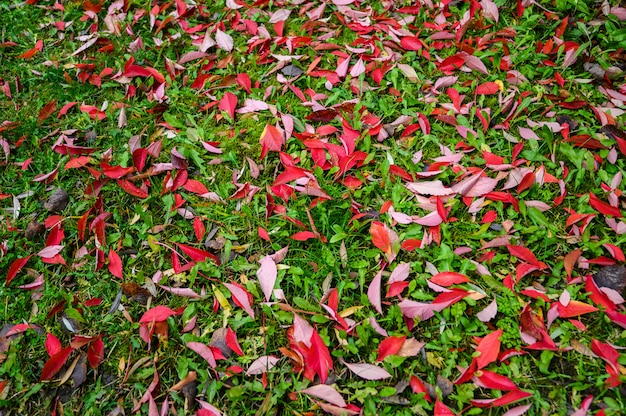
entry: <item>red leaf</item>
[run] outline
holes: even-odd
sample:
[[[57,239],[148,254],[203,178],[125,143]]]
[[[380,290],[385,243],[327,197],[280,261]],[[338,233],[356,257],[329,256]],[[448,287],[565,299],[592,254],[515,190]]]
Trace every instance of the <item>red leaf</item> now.
[[[596,197],[593,193],[590,192],[590,198],[589,202],[591,207],[603,214],[613,216],[618,218],[622,218],[622,214],[619,208],[610,205]]]
[[[416,51],[420,50],[423,48],[423,44],[421,40],[418,38],[414,36],[406,36],[401,39],[401,45],[405,50]]]
[[[372,241],[375,246],[381,250],[386,253],[391,253],[391,246],[388,229],[385,225],[377,221],[373,221],[370,228],[370,234],[372,237]]]
[[[531,264],[542,270],[548,267],[546,264],[537,260],[534,254],[527,248],[522,246],[518,246],[507,244],[507,248],[510,254],[519,259]]]
[[[476,384],[481,387],[492,389],[505,390],[518,390],[517,386],[507,377],[490,371],[482,370],[480,376],[476,376]]]
[[[499,90],[499,85],[494,82],[485,82],[477,87],[475,91],[476,95],[489,95],[497,93]]]
[[[260,139],[260,143],[262,147],[260,159],[262,160],[264,158],[268,151],[273,151],[278,152],[281,150],[283,143],[283,136],[281,132],[275,127],[267,123],[263,131]]]
[[[238,85],[242,87],[247,93],[251,93],[251,81],[249,75],[245,73],[242,73],[237,75],[236,81]]]
[[[404,343],[407,337],[405,336],[390,336],[382,341],[379,346],[378,350],[378,354],[377,361],[382,361],[387,356],[396,354],[400,349]]]
[[[238,342],[237,337],[234,331],[229,327],[227,327],[227,331],[225,339],[226,343],[230,349],[234,351],[237,355],[242,356],[244,355],[242,350]]]
[[[623,251],[618,247],[615,245],[608,243],[602,245],[610,252],[610,253],[615,260],[622,262],[626,261],[626,258]]]
[[[501,397],[496,399],[488,399],[470,400],[471,404],[477,407],[495,407],[504,406],[512,403],[526,398],[532,396],[532,394],[524,391],[518,390],[514,390],[507,393]]]
[[[333,368],[331,356],[327,347],[317,332],[314,329],[311,336],[311,345],[307,352],[305,359],[306,370],[313,371],[313,373],[318,375],[322,384],[326,382],[329,370]]]
[[[187,179],[183,186],[184,189],[190,192],[192,192],[199,195],[203,195],[209,193],[209,191],[207,187],[201,182],[197,180],[193,179]]]
[[[198,262],[206,261],[206,259],[212,259],[215,263],[219,265],[219,261],[218,257],[213,254],[206,251],[189,246],[180,243],[176,243],[179,249],[180,249],[192,259],[193,261]]]
[[[121,179],[118,179],[117,182],[121,189],[133,196],[144,199],[148,198],[149,194],[145,191],[139,188],[129,181]]]
[[[101,166],[103,170],[103,174],[108,177],[114,179],[119,179],[133,172],[135,169],[134,167],[130,167],[126,168],[121,166],[111,166],[101,162]]]
[[[159,322],[167,320],[167,318],[171,316],[176,315],[176,312],[165,306],[159,305],[147,311],[141,318],[139,322],[142,323]]]
[[[41,123],[45,120],[56,110],[57,106],[57,100],[53,99],[45,105],[42,108],[39,113],[37,118],[39,123]]]
[[[122,269],[122,263],[121,259],[117,253],[111,249],[110,250],[108,256],[109,263],[108,268],[110,273],[117,277],[121,279],[123,278]]]
[[[235,115],[235,111],[237,103],[237,98],[234,94],[230,92],[226,92],[221,99],[218,105],[219,110],[225,111],[229,114],[232,119]]]
[[[412,375],[409,381],[410,386],[414,394],[420,393],[424,393],[424,399],[425,399],[430,402],[432,401],[426,387],[420,378],[414,375]]]
[[[62,346],[60,341],[56,336],[51,333],[48,333],[45,342],[45,347],[48,354],[51,358],[53,356],[62,350]]]
[[[291,236],[289,237],[297,241],[305,241],[309,239],[313,239],[318,237],[312,232],[310,231],[301,231],[303,232],[298,232]]]
[[[70,346],[62,349],[47,360],[43,367],[42,372],[40,377],[40,381],[50,380],[63,366],[69,357],[69,356],[73,350]]]
[[[608,364],[617,372],[619,372],[619,364],[618,362],[619,354],[616,349],[609,344],[601,342],[595,339],[592,339],[591,343],[592,351],[596,354],[601,358]]]
[[[502,334],[502,330],[498,330],[491,333],[483,338],[478,345],[477,350],[480,354],[476,359],[477,369],[483,368],[497,359],[499,353],[500,347],[500,337]]]
[[[197,239],[200,243],[202,241],[206,232],[206,229],[202,221],[199,217],[195,216],[193,222],[194,233]]]
[[[258,233],[259,237],[266,241],[271,242],[270,236],[269,235],[267,231],[262,227],[258,227]]]
[[[90,343],[87,352],[88,361],[90,365],[93,369],[97,368],[103,361],[105,357],[104,356],[104,345],[100,334],[94,341]]]
[[[582,315],[584,314],[598,311],[598,308],[588,304],[575,300],[570,300],[567,306],[563,306],[560,302],[556,304],[559,316],[559,317],[564,318],[569,318]]]
[[[21,269],[28,261],[31,257],[33,255],[29,255],[29,256],[22,258],[18,258],[12,262],[12,263],[9,268],[6,278],[5,286],[9,284]]]
[[[437,399],[434,408],[434,416],[455,416],[456,414],[449,408],[444,404]]]
[[[59,118],[67,113],[67,111],[79,103],[77,102],[68,102],[60,109],[58,114],[57,117],[58,118]]]
[[[451,285],[463,283],[470,282],[470,279],[466,276],[462,274],[454,272],[442,272],[433,276],[429,281],[438,285],[446,287]]]

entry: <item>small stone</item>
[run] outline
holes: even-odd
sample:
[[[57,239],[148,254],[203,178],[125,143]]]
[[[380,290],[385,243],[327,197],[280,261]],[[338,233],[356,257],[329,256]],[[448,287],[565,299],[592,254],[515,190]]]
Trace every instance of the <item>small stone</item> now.
[[[619,265],[610,265],[604,267],[594,274],[593,277],[595,284],[599,287],[605,287],[621,292],[626,288],[626,267]]]

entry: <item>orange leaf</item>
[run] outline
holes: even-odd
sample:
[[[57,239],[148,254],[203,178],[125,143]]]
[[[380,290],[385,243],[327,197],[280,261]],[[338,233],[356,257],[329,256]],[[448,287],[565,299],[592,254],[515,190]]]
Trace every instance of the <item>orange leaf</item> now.
[[[588,313],[598,311],[597,307],[578,301],[574,300],[570,300],[567,306],[563,306],[561,303],[557,303],[557,308],[560,318],[569,318],[582,315]]]
[[[571,278],[574,266],[576,262],[582,253],[583,252],[579,249],[575,249],[564,257],[564,268],[567,274],[567,278]]]
[[[371,226],[370,230],[370,234],[372,237],[372,241],[375,246],[381,250],[386,253],[391,253],[391,245],[388,231],[386,226],[380,222],[374,221]]]
[[[477,87],[475,91],[476,95],[489,95],[497,93],[499,90],[499,85],[494,82],[485,82]]]
[[[499,353],[500,347],[500,337],[503,331],[501,330],[497,330],[484,337],[483,338],[478,345],[477,350],[480,354],[476,359],[477,369],[483,368],[496,360]]]
[[[56,110],[57,106],[57,100],[55,99],[49,102],[43,106],[38,115],[38,122],[40,123],[44,121],[46,119]]]

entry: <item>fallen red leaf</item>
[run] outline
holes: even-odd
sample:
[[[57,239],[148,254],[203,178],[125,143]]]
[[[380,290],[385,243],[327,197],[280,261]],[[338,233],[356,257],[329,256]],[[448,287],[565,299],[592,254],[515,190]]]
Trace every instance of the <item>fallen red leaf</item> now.
[[[391,336],[381,341],[381,342],[378,348],[378,352],[377,361],[382,361],[387,356],[396,354],[400,349],[404,343],[407,337],[405,336]]]
[[[23,258],[19,258],[13,261],[10,266],[6,277],[5,286],[9,284],[21,269],[28,261],[32,256],[33,255],[29,255],[29,256]]]
[[[159,322],[164,321],[171,316],[176,315],[176,312],[165,306],[159,305],[149,310],[141,317],[139,322],[142,323]]]
[[[123,278],[122,269],[122,262],[119,256],[114,250],[110,249],[108,256],[109,263],[108,268],[109,272],[115,276],[121,279]]]
[[[327,379],[329,371],[333,368],[332,359],[329,350],[315,329],[313,330],[310,341],[311,345],[305,358],[305,376],[307,371],[311,371],[319,376],[321,383],[325,383]]]
[[[102,336],[100,334],[94,341],[90,343],[87,351],[87,355],[88,361],[90,365],[93,369],[97,368],[104,360],[105,356],[104,355],[104,344],[102,340]]]
[[[273,125],[267,124],[264,129],[261,135],[260,142],[262,147],[260,159],[262,160],[264,158],[268,151],[273,151],[278,152],[281,150],[283,143],[283,134],[275,127]]]
[[[434,283],[438,285],[446,287],[451,285],[463,283],[470,282],[470,279],[466,276],[462,274],[454,272],[441,272],[431,277],[430,282]]]
[[[44,381],[49,380],[61,369],[69,357],[74,348],[67,347],[62,349],[48,359],[44,365],[40,377],[40,381]]]

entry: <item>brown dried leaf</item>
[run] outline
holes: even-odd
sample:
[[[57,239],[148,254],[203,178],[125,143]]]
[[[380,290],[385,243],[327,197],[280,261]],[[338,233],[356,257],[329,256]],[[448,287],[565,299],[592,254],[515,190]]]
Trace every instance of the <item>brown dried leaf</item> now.
[[[47,202],[44,203],[44,208],[50,212],[55,212],[57,213],[63,210],[67,205],[69,201],[69,196],[67,192],[61,188],[56,188],[54,192],[50,197]]]

